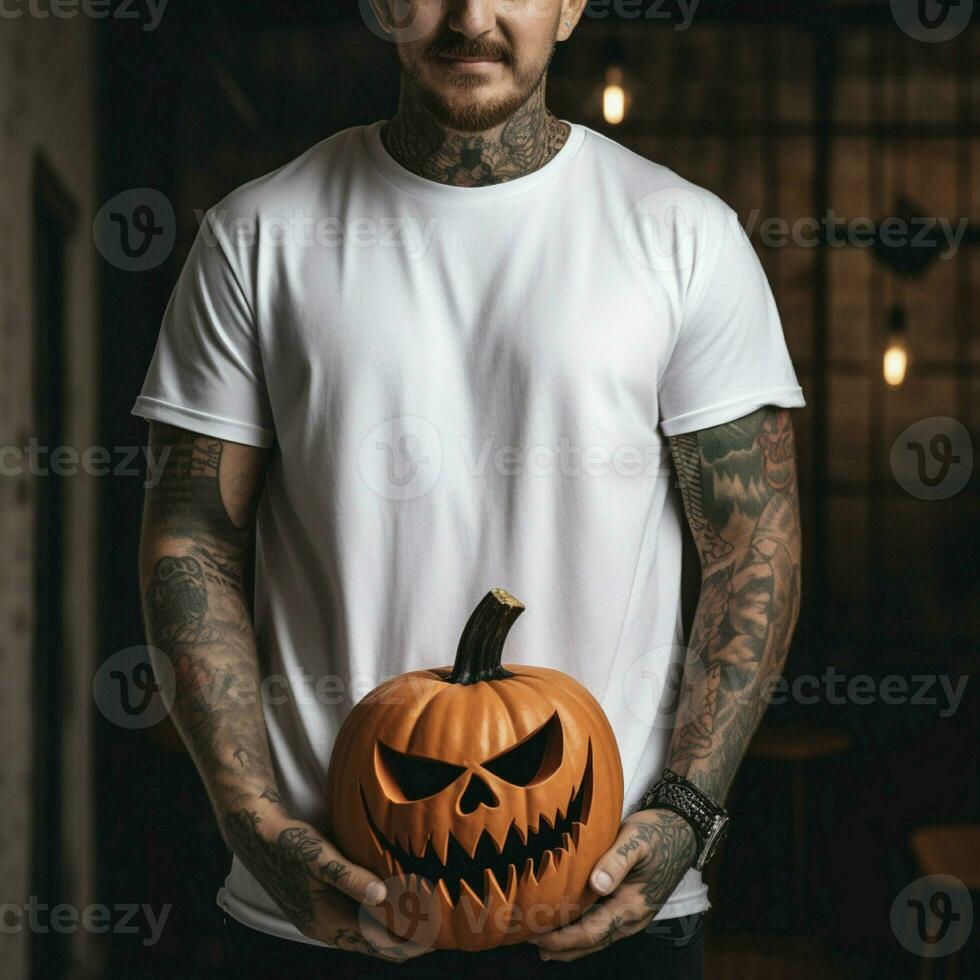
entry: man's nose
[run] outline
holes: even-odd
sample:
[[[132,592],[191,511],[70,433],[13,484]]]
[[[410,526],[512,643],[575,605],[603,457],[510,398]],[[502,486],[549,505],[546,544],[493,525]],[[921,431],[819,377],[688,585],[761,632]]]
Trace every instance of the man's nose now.
[[[450,28],[471,40],[492,30],[496,24],[496,9],[498,0],[457,0],[451,4],[453,8],[448,23]]]

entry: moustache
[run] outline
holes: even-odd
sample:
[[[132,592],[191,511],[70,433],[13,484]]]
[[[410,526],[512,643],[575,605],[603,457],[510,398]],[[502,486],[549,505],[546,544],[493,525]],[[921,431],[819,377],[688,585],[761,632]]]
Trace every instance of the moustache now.
[[[441,57],[475,59],[497,60],[508,63],[511,61],[510,53],[500,45],[494,44],[461,44],[457,41],[453,40],[430,45],[429,52],[429,57]]]

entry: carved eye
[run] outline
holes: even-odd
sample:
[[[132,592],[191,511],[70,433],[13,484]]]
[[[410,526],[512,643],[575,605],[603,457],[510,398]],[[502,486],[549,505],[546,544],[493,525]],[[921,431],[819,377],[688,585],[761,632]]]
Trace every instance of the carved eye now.
[[[434,759],[402,753],[378,741],[380,763],[391,781],[407,800],[414,801],[436,794],[448,786],[465,771],[465,767],[456,766]]]
[[[514,785],[525,786],[542,781],[556,771],[561,764],[563,751],[563,738],[560,720],[556,711],[545,724],[511,749],[483,763],[483,767],[496,776]]]

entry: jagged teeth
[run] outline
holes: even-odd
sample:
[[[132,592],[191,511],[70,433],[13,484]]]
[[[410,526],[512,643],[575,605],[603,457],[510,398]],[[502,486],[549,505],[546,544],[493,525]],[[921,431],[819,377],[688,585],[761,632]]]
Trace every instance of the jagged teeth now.
[[[509,904],[514,901],[516,895],[517,883],[517,871],[514,865],[512,864],[508,866],[507,880],[504,890],[506,900]]]
[[[460,903],[464,897],[466,897],[476,904],[482,905],[482,899],[480,898],[464,878],[460,883]]]
[[[537,875],[537,880],[540,882],[545,875],[555,867],[555,862],[553,856],[553,852],[549,850],[545,854],[544,858],[541,860]]]
[[[491,870],[485,868],[484,877],[484,894],[486,898],[485,904],[488,905],[495,901],[500,904],[505,903],[506,899],[505,895]]]
[[[584,823],[572,820],[570,830],[561,832],[561,843],[545,851],[537,860],[534,856],[528,856],[520,867],[510,864],[507,869],[506,882],[503,887],[489,868],[484,868],[482,898],[464,878],[459,882],[459,898],[453,902],[445,881],[437,877],[434,884],[416,872],[407,873],[398,859],[388,848],[383,848],[388,874],[399,878],[408,888],[431,896],[441,888],[443,897],[450,906],[456,906],[465,894],[473,902],[485,905],[495,901],[504,904],[513,903],[518,885],[536,884],[550,872],[558,870],[569,856],[577,851]],[[397,833],[393,833],[394,847],[408,856],[420,859],[430,850],[444,866],[449,862],[449,829],[444,829],[423,838],[420,845],[415,845],[410,838],[403,840]],[[538,827],[532,826],[521,827],[515,821],[510,824],[500,843],[490,834],[497,854],[502,853],[512,833],[527,847],[529,837],[539,833],[545,826],[553,832],[566,818],[559,807],[552,818],[542,813],[538,819]],[[463,848],[472,860],[482,839],[482,833],[471,849]]]
[[[471,859],[475,859],[475,856],[481,844],[483,836],[483,832],[481,832],[469,847],[465,847],[464,850]]]
[[[510,831],[510,827],[507,827],[501,835],[499,842],[496,836],[488,831],[491,840],[496,854],[501,854],[506,846]]]
[[[443,865],[447,864],[448,855],[449,833],[448,829],[442,829],[434,831],[430,837],[430,845],[438,858]]]
[[[519,877],[519,881],[522,887],[531,884],[537,884],[533,868],[534,863],[532,858],[528,856]]]
[[[452,899],[444,879],[440,878],[436,883],[435,890],[439,893],[441,900],[451,907],[455,904]]]

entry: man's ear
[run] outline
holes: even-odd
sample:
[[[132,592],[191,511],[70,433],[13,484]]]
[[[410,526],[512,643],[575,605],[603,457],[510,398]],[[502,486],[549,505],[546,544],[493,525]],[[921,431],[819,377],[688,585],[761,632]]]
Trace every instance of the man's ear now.
[[[582,16],[588,0],[564,0],[562,7],[562,17],[559,29],[559,39],[564,41],[568,39],[578,24]]]

